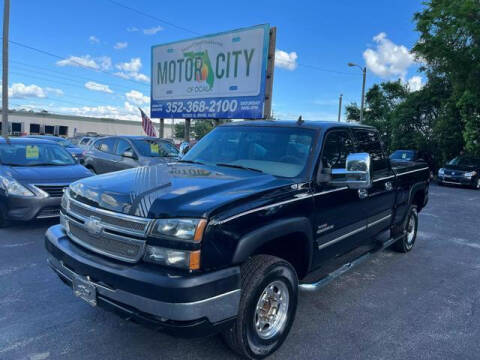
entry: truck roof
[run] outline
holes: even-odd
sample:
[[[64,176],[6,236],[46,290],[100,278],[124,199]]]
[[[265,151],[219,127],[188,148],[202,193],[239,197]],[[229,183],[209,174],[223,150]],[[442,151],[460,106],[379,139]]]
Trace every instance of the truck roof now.
[[[252,120],[248,121],[234,122],[224,124],[221,126],[267,126],[290,127],[298,127],[314,129],[327,129],[339,127],[362,128],[375,129],[374,127],[360,124],[340,122],[328,121],[302,121],[300,124],[298,121],[288,120]]]

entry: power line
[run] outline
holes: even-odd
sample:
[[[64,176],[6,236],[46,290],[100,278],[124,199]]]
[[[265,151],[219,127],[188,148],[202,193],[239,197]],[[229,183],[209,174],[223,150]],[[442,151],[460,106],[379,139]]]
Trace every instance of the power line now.
[[[138,14],[149,18],[163,23],[171,27],[190,33],[196,35],[201,35],[201,34],[197,32],[175,24],[147,13],[129,6],[123,4],[113,0],[105,0],[115,5],[134,12]]]
[[[32,46],[21,43],[11,40],[9,40],[9,43],[34,51],[41,53],[48,56],[62,60],[67,60],[67,58],[61,56],[44,50],[33,47]],[[113,74],[113,73],[106,70],[100,69],[96,69],[84,65],[79,62],[72,59],[68,59],[74,63],[78,66],[82,68],[101,72],[109,75],[114,77],[118,79],[119,77]],[[146,84],[142,84],[134,80],[122,78],[123,80],[128,81],[134,83],[138,86],[143,86],[148,87],[148,85]]]

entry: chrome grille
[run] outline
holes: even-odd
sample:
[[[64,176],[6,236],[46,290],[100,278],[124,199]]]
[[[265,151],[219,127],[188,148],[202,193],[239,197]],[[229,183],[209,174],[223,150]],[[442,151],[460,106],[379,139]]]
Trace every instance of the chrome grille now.
[[[103,223],[113,226],[137,232],[142,232],[142,233],[146,230],[147,222],[140,222],[132,221],[122,218],[115,217],[114,215],[108,215],[104,213],[89,209],[76,203],[71,200],[70,207],[70,211],[74,216],[79,217],[83,217],[88,218],[92,216],[98,217]]]
[[[117,259],[133,262],[137,261],[143,253],[144,243],[141,241],[132,241],[129,239],[121,240],[120,237],[109,237],[108,235],[102,234],[99,236],[93,236],[81,225],[70,219],[71,220],[66,220],[66,225],[67,231],[72,240],[92,250]]]
[[[50,197],[62,197],[64,190],[68,185],[36,185],[34,186],[41,190],[42,190],[47,193],[48,193]]]

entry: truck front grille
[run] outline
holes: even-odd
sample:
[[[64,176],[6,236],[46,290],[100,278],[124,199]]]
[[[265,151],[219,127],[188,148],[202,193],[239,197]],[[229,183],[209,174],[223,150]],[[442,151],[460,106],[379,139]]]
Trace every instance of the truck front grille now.
[[[103,255],[109,257],[128,262],[137,262],[142,258],[146,244],[146,240],[150,219],[141,218],[96,208],[72,199],[67,191],[62,200],[61,222],[65,225],[66,232],[72,241],[92,251]]]
[[[107,256],[131,262],[135,262],[142,253],[144,247],[143,242],[133,242],[128,239],[122,240],[117,237],[112,238],[107,235],[103,234],[99,236],[94,236],[87,232],[83,226],[71,220],[68,220],[67,230],[71,236],[72,240],[88,248],[89,249]]]

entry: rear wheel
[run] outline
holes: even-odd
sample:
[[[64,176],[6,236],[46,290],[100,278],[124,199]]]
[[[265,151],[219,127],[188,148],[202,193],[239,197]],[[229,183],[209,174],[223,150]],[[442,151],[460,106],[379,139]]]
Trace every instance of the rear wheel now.
[[[293,323],[296,311],[298,290],[298,281],[295,269],[287,262],[274,256],[260,255],[252,258],[242,266],[241,297],[238,316],[232,327],[223,333],[224,340],[231,349],[241,355],[250,359],[261,359],[267,357],[281,346],[288,334]]]
[[[416,205],[411,205],[408,212],[406,221],[401,232],[405,235],[399,240],[393,244],[393,249],[399,252],[405,253],[410,251],[413,247],[415,243],[417,234],[418,224],[418,213]]]

